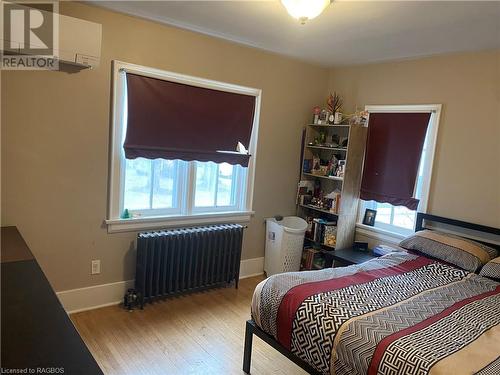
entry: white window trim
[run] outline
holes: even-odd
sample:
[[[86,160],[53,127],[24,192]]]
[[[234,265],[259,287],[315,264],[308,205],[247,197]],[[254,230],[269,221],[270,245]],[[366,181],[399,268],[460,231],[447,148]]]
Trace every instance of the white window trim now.
[[[364,109],[370,113],[405,112],[430,112],[434,114],[432,118],[433,122],[430,126],[428,145],[428,155],[427,162],[423,169],[429,173],[424,174],[422,184],[422,197],[419,206],[419,212],[427,213],[428,203],[434,163],[435,152],[439,127],[442,104],[424,104],[422,105],[366,105]],[[396,244],[400,242],[405,236],[399,233],[365,225],[360,222],[362,216],[358,214],[358,221],[356,224],[356,233],[380,240]],[[358,206],[361,207],[361,200],[359,200]]]
[[[108,209],[106,222],[109,233],[115,232],[132,231],[169,227],[232,222],[248,222],[254,213],[252,210],[256,161],[259,120],[262,91],[258,89],[245,87],[181,74],[119,61],[112,60],[112,95],[110,148],[108,186]],[[121,108],[119,101],[123,98],[116,94],[123,84],[120,75],[123,70],[141,75],[199,87],[247,95],[255,96],[255,112],[250,143],[248,150],[251,155],[247,170],[247,178],[242,197],[242,211],[216,212],[195,212],[190,215],[182,215],[176,214],[161,216],[144,217],[125,219],[120,219],[123,195],[120,190],[124,185],[123,141],[122,112],[116,109]],[[191,197],[187,197],[189,203]]]
[[[361,223],[356,223],[356,233],[367,237],[386,242],[393,244],[397,244],[406,237],[399,233],[388,231],[378,227],[374,227],[366,225]]]
[[[208,213],[188,215],[158,216],[124,219],[110,219],[106,220],[109,233],[125,232],[143,230],[148,230],[161,228],[184,227],[182,226],[203,225],[225,223],[248,223],[255,212],[253,211],[232,211],[234,212],[212,213]]]

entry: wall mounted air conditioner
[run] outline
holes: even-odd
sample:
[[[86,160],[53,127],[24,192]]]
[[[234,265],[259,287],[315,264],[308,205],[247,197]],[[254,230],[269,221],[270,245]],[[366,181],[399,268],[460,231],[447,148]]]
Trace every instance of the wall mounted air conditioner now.
[[[64,62],[91,67],[99,67],[101,52],[102,25],[97,23],[62,15],[59,15],[59,49],[56,53],[60,60]]]
[[[101,51],[102,25],[97,23],[59,14],[54,14],[57,18],[59,32],[58,35],[58,47],[54,48],[54,54],[59,60],[61,70],[68,70],[61,66],[67,64],[73,67],[73,71],[99,66]],[[24,35],[21,33],[12,33],[9,41],[4,36],[2,52],[6,54],[21,54],[21,49],[25,41],[15,39],[23,39]],[[36,45],[36,41],[29,40],[29,48],[41,48]],[[48,12],[41,10],[36,10],[45,16]]]

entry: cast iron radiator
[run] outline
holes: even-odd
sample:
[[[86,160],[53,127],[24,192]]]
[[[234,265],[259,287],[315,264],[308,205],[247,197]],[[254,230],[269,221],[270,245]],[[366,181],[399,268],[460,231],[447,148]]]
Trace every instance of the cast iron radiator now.
[[[220,286],[234,281],[237,289],[239,276],[243,233],[244,226],[236,224],[224,224],[201,227],[139,233],[137,240],[137,255],[135,288],[142,302],[151,302],[158,298],[182,294],[211,287]]]

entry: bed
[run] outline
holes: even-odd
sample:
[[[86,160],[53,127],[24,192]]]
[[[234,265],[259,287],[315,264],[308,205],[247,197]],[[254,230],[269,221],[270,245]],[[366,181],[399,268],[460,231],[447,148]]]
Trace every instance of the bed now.
[[[311,374],[446,374],[475,373],[483,375],[500,373],[500,283],[420,253],[402,250],[358,265],[314,271],[296,272],[275,275],[261,282],[256,288],[252,302],[252,319],[247,321],[243,367],[244,373],[250,373],[252,338],[255,334]],[[470,230],[486,235],[500,236],[500,229],[419,213],[417,217],[416,231],[425,230],[424,222],[440,223],[464,231]]]

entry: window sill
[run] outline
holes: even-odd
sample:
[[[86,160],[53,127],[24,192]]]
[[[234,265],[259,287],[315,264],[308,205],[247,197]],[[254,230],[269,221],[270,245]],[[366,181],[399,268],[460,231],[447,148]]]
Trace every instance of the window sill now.
[[[105,221],[109,233],[128,232],[163,228],[180,227],[196,225],[205,225],[223,223],[245,223],[249,222],[255,211],[232,211],[234,212],[212,213],[208,213],[185,216],[163,216],[145,217],[125,219],[109,219]]]
[[[356,233],[372,238],[384,241],[393,244],[399,244],[400,241],[407,237],[402,234],[389,231],[379,228],[366,225],[365,224],[357,223],[356,226]]]

